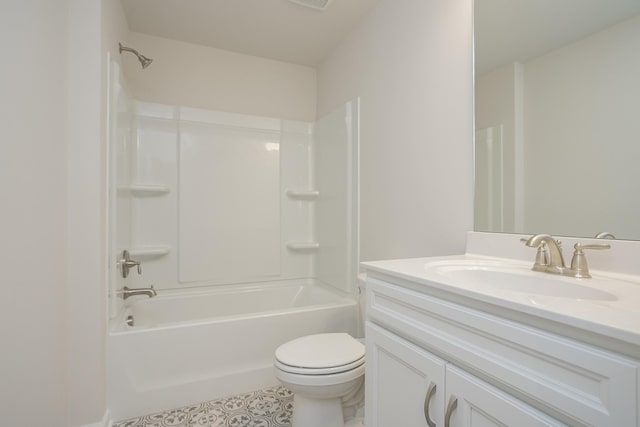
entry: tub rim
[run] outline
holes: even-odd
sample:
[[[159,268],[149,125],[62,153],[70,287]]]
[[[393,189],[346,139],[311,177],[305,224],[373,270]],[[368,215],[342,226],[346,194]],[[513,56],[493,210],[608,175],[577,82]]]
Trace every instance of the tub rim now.
[[[205,288],[201,287],[192,287],[180,289],[172,289],[162,290],[154,299],[160,300],[182,298],[191,298],[204,295],[221,294],[228,294],[292,287],[317,287],[336,296],[336,302],[314,304],[298,307],[282,308],[263,311],[187,320],[175,322],[154,324],[145,326],[130,326],[126,325],[127,316],[131,314],[136,301],[127,302],[119,314],[109,320],[108,335],[114,335],[144,333],[156,330],[165,330],[205,325],[215,323],[224,323],[247,319],[251,319],[326,309],[353,306],[358,307],[358,295],[350,294],[332,287],[316,279],[304,279],[300,280],[292,279],[292,280],[268,282],[256,282],[239,285],[223,285]]]

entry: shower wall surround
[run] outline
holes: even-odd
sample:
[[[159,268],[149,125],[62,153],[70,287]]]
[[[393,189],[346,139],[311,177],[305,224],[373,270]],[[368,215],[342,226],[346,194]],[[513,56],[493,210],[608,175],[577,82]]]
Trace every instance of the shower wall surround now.
[[[127,279],[112,280],[112,296],[122,286],[147,287],[153,284],[157,290],[189,287],[277,281],[302,278],[317,278],[327,284],[347,292],[352,291],[357,267],[357,175],[358,103],[354,101],[346,104],[315,124],[311,123],[148,103],[132,102],[131,127],[122,119],[120,132],[130,132],[130,138],[121,137],[113,157],[117,184],[115,239],[111,253],[116,257],[126,248],[133,258],[142,262],[142,276],[132,272]],[[118,311],[112,307],[112,317]]]
[[[319,192],[318,201],[314,206],[314,235],[319,245],[315,262],[315,272],[318,279],[336,288],[349,292],[358,271],[359,249],[359,230],[358,226],[359,210],[359,187],[358,183],[359,171],[359,100],[350,102],[328,114],[316,122],[314,129],[314,151],[315,187]]]
[[[280,146],[288,150],[290,136],[305,146],[308,138],[307,126],[303,126],[301,134],[287,132],[285,124],[277,120],[259,122],[250,119],[236,127],[225,117],[209,114],[205,117],[192,117],[191,111],[182,109],[180,122],[178,190],[180,197],[178,205],[178,279],[180,283],[209,282],[216,284],[254,281],[281,276],[280,231]]]
[[[133,191],[129,190],[132,181],[131,172],[131,153],[134,147],[132,142],[134,122],[133,118],[134,104],[128,90],[122,74],[120,65],[113,60],[110,65],[110,82],[109,91],[110,95],[109,112],[108,181],[108,244],[109,248],[108,275],[109,302],[108,307],[110,317],[115,317],[122,304],[122,299],[116,297],[116,292],[126,286],[130,286],[130,278],[123,278],[117,263],[121,259],[123,250],[131,248],[131,231]]]

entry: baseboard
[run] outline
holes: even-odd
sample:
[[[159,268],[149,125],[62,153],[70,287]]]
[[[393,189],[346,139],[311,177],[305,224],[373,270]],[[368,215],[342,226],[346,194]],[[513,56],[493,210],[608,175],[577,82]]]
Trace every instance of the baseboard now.
[[[80,427],[112,427],[114,422],[113,421],[110,416],[110,413],[108,409],[107,409],[101,420],[95,423],[87,424]]]

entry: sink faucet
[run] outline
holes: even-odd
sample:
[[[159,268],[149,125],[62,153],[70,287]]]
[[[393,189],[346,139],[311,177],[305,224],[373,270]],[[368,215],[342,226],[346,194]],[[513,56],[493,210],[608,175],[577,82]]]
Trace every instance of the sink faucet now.
[[[537,263],[534,269],[554,274],[562,274],[566,268],[563,256],[559,242],[555,240],[552,236],[545,234],[537,234],[528,239],[525,244],[530,247],[534,247],[538,248],[542,245],[546,246],[548,253],[548,257],[546,265],[543,266]]]
[[[539,252],[532,270],[580,278],[591,278],[583,250],[588,249],[600,250],[605,249],[610,249],[611,245],[607,244],[588,244],[576,243],[574,246],[574,252],[570,268],[565,266],[560,243],[548,234],[537,234],[528,239],[521,239],[526,241],[526,245],[530,247],[537,247]],[[544,255],[548,252],[548,257]],[[542,250],[543,254],[539,255]]]
[[[157,293],[153,285],[151,285],[150,288],[139,288],[131,289],[126,286],[119,292],[125,300],[130,297],[140,295],[145,295],[150,298],[155,297]]]

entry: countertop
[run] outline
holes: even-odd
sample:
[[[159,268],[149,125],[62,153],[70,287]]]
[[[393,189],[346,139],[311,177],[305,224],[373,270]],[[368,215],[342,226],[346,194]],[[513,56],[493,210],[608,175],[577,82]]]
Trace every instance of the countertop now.
[[[487,256],[467,254],[450,256],[389,260],[361,263],[369,276],[383,279],[387,276],[406,280],[418,285],[412,288],[427,293],[436,290],[533,316],[618,340],[636,347],[632,352],[640,356],[640,276],[617,274],[592,270],[592,279],[581,279],[552,275],[548,273],[531,271],[532,262]],[[504,264],[522,274],[542,280],[548,275],[550,280],[559,280],[566,283],[570,287],[574,285],[590,288],[596,296],[600,291],[605,298],[580,299],[563,296],[555,296],[551,293],[518,291],[461,280],[440,274],[430,266],[454,261]]]

